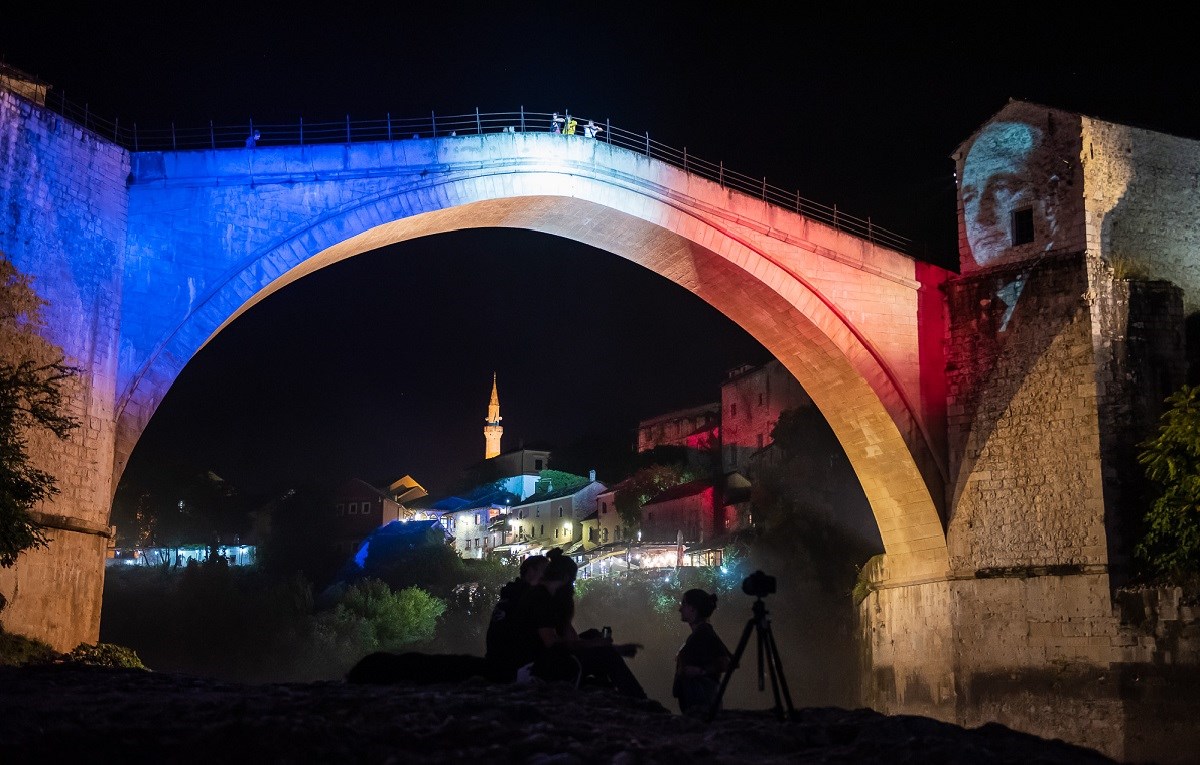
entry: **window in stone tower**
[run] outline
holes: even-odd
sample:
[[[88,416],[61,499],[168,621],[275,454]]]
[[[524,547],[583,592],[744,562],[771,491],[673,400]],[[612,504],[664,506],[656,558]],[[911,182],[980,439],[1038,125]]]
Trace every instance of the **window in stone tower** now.
[[[1033,213],[1032,208],[1023,208],[1018,210],[1014,210],[1011,215],[1011,227],[1012,241],[1014,246],[1032,242],[1034,238]]]

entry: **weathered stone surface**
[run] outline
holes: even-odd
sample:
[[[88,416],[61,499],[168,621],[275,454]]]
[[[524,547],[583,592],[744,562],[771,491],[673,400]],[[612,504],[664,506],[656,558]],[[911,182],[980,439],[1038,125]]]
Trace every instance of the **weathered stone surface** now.
[[[134,671],[53,667],[34,670],[0,669],[0,755],[6,763],[81,761],[115,762],[157,753],[175,763],[209,762],[216,758],[245,762],[459,763],[464,762],[663,765],[683,762],[728,765],[763,765],[767,763],[943,763],[1102,764],[1115,762],[1092,750],[1024,734],[993,724],[970,730],[918,716],[886,716],[872,711],[831,708],[799,709],[790,720],[780,720],[772,711],[723,711],[710,723],[672,713],[653,701],[630,701],[603,689],[542,685],[495,685],[479,681],[435,686],[368,686],[337,683],[242,685],[185,676]]]

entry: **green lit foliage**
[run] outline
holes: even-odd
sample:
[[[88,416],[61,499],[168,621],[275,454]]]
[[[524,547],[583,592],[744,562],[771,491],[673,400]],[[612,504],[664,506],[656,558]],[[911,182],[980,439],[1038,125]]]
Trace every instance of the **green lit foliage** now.
[[[59,656],[52,647],[42,641],[6,632],[0,624],[0,666],[20,666],[49,663]]]
[[[44,430],[63,440],[78,425],[64,410],[66,384],[77,374],[77,370],[64,364],[61,351],[41,338],[43,302],[31,287],[28,277],[21,275],[7,259],[0,255],[0,567],[12,567],[23,550],[46,546],[46,537],[31,513],[32,508],[58,493],[56,482],[51,474],[34,466],[28,453],[28,438],[34,430]]]
[[[94,644],[81,644],[63,657],[64,663],[103,667],[147,670],[135,651],[127,647],[104,643]]]
[[[535,488],[537,492],[554,491],[561,491],[586,485],[590,480],[586,477],[563,471],[546,469],[540,472]]]
[[[665,490],[698,478],[694,472],[682,464],[652,464],[638,470],[626,480],[622,482],[615,495],[615,505],[622,522],[628,529],[638,529],[641,524],[641,509],[643,505]]]
[[[438,619],[446,610],[445,602],[414,586],[394,592],[386,583],[376,579],[364,579],[350,586],[338,604],[330,611],[321,613],[318,618],[331,625],[338,634],[358,639],[360,653],[378,650],[392,650],[414,643],[431,640],[434,635]]]
[[[0,666],[29,666],[51,664],[69,664],[117,668],[146,669],[134,650],[127,647],[105,643],[91,644],[82,643],[69,653],[61,654],[42,641],[5,632],[0,624]]]
[[[1160,419],[1159,433],[1142,444],[1138,459],[1145,468],[1147,477],[1160,491],[1145,519],[1145,532],[1135,549],[1135,557],[1151,574],[1176,579],[1200,575],[1200,386],[1185,386],[1167,398],[1167,408]]]

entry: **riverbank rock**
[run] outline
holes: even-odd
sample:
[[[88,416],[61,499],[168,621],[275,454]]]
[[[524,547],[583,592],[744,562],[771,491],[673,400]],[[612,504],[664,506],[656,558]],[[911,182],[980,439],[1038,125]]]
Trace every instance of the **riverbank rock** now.
[[[150,671],[62,665],[0,669],[0,763],[122,762],[151,758],[172,762],[371,763],[518,763],[532,765],[642,765],[667,764],[872,763],[932,765],[936,763],[1049,765],[1057,763],[1113,763],[1097,752],[991,725],[971,730],[917,716],[885,716],[866,709],[807,708],[784,719],[770,711],[724,710],[711,722],[681,716],[653,701],[634,701],[600,688],[574,689],[556,684],[506,685],[474,680],[451,684],[365,685],[331,682],[250,685]]]

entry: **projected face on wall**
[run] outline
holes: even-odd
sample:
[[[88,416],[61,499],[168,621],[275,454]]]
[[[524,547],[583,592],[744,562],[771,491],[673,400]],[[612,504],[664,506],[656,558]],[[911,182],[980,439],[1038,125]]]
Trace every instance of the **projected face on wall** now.
[[[1026,259],[1053,248],[1059,235],[1059,193],[1070,181],[1067,165],[1045,129],[1024,122],[1000,121],[985,127],[972,145],[963,164],[961,190],[965,230],[969,252],[963,254],[962,271]]]
[[[1056,144],[1048,129],[1054,124],[1047,120],[1044,128],[1024,121],[1002,120],[988,125],[978,134],[963,163],[961,193],[967,249],[961,257],[963,274],[991,266],[1029,261],[1062,244],[1061,214],[1066,208],[1062,194],[1073,182],[1072,166],[1062,158],[1070,155]],[[1007,271],[997,277],[994,295],[1004,305],[999,330],[1007,329],[1030,272],[1027,268],[1016,274]]]

